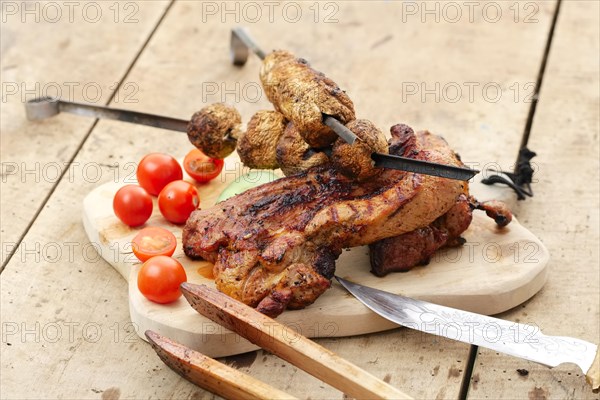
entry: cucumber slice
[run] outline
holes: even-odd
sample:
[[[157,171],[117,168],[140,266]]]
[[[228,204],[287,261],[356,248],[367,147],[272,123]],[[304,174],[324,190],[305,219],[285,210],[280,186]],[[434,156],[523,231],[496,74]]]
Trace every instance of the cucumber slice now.
[[[217,200],[217,203],[244,192],[249,189],[271,182],[280,178],[273,170],[253,170],[248,173],[239,177],[231,183],[222,191]]]

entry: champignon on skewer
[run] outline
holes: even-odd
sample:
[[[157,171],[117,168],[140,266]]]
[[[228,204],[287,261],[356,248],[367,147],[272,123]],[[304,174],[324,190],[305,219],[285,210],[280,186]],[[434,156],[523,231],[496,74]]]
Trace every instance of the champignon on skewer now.
[[[354,107],[350,98],[337,84],[322,73],[311,68],[306,60],[296,57],[290,52],[280,50],[273,52],[265,57],[260,70],[260,79],[268,99],[274,105],[275,109],[283,114],[287,120],[293,122],[300,134],[311,147],[318,148],[329,146],[336,140],[337,135],[327,126],[323,122],[323,115],[332,116],[344,124],[355,119]]]
[[[353,144],[349,144],[339,137],[333,145],[332,160],[334,164],[344,175],[354,178],[358,181],[362,181],[376,176],[383,171],[381,168],[376,168],[371,157],[372,152],[388,154],[388,144],[383,134],[372,122],[363,119],[359,119],[350,122],[345,126],[358,136],[358,140]]]
[[[292,53],[279,50],[267,55],[263,61],[260,72],[260,78],[267,97],[278,111],[293,124],[294,128],[308,146],[301,145],[291,131],[284,143],[278,147],[280,153],[279,164],[286,175],[304,170],[304,166],[314,166],[313,162],[306,162],[309,155],[313,157],[325,148],[333,145],[331,161],[347,176],[360,181],[376,176],[381,170],[375,167],[370,155],[374,152],[388,154],[386,137],[374,124],[367,120],[356,120],[352,101],[345,92],[338,87],[336,83],[311,67],[304,59],[296,58]],[[353,144],[347,143],[323,123],[323,115],[331,116],[343,123],[359,139]],[[327,157],[323,154],[311,159],[324,162]]]
[[[210,157],[222,159],[229,155],[235,150],[240,131],[241,117],[238,111],[233,107],[224,103],[214,103],[203,108],[194,114],[189,122],[187,132],[190,142]]]
[[[367,120],[354,120],[347,124],[348,128],[357,135],[358,139],[354,144],[350,145],[340,138],[335,141],[332,148],[316,149],[309,146],[302,138],[295,124],[291,122],[287,123],[283,115],[275,111],[259,111],[253,116],[248,125],[247,131],[243,134],[238,143],[237,151],[243,163],[250,168],[273,169],[280,168],[288,176],[331,161],[345,176],[362,181],[373,177],[383,171],[379,168],[375,168],[371,155],[372,151],[388,154],[388,145],[384,135],[374,124]]]
[[[329,162],[329,158],[325,152],[314,150],[303,140],[294,124],[291,121],[287,126],[283,135],[277,144],[276,153],[276,158],[279,166],[284,174],[288,176],[307,170],[312,167]]]
[[[264,169],[275,169],[280,168],[276,156],[276,149],[279,141],[283,134],[287,124],[287,121],[283,115],[276,111],[259,111],[253,115],[248,123],[246,132],[241,137],[238,142],[237,151],[242,162],[249,168]]]

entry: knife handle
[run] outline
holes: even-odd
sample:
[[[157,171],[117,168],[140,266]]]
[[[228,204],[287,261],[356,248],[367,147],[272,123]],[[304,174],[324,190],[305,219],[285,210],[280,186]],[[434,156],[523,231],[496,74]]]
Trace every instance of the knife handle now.
[[[291,334],[289,328],[268,317],[252,308],[220,292],[205,285],[182,283],[181,288],[182,293],[194,309],[204,316],[237,333],[251,342],[274,354],[323,381],[351,396],[358,399],[366,398],[371,399],[411,399],[411,397],[307,338],[295,332]]]
[[[293,400],[297,398],[278,390],[254,378],[191,349],[149,330],[144,333],[154,349],[163,362],[180,375],[191,382],[222,397],[229,399],[260,399],[265,400],[272,399]]]
[[[600,389],[600,345],[597,349],[595,357],[593,362],[586,374],[586,380],[591,386],[593,391],[596,392]]]

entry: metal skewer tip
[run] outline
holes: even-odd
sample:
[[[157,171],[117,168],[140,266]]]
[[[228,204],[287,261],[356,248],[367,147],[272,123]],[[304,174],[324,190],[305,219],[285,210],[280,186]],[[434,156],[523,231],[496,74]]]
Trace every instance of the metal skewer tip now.
[[[43,120],[50,117],[54,116],[60,113],[59,104],[59,100],[55,98],[49,97],[39,97],[34,99],[27,101],[25,105],[26,116],[28,120],[32,121],[36,121]]]
[[[231,39],[230,50],[233,64],[239,66],[243,66],[247,61],[250,49],[253,52],[262,60],[266,57],[266,54],[242,27],[237,27],[231,30]],[[357,140],[357,136],[339,121],[331,116],[323,115],[323,123],[328,126],[340,137],[349,144],[353,144]]]
[[[231,30],[231,40],[230,47],[232,63],[237,66],[244,66],[249,56],[249,51],[251,50],[262,60],[266,57],[266,53],[261,49],[260,49],[256,43],[242,27],[237,27]]]
[[[389,168],[459,180],[467,181],[480,171],[454,166],[438,164],[392,155],[373,153],[372,156],[376,166],[382,168]],[[264,59],[266,55],[244,29],[240,27],[235,27],[231,33],[231,51],[232,61],[234,65],[242,66],[246,63],[251,49],[260,59]],[[354,144],[358,137],[342,123],[335,118],[327,115],[323,115],[323,123],[329,127],[341,138],[349,144]]]

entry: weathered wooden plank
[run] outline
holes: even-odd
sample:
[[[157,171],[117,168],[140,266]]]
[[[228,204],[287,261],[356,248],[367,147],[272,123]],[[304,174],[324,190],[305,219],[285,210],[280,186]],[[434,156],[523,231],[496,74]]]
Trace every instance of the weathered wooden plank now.
[[[503,318],[537,325],[546,334],[578,337],[598,344],[600,340],[599,322],[600,318],[599,215],[599,142],[598,135],[600,131],[598,87],[599,88],[600,12],[598,2],[576,1],[563,1],[561,8],[530,138],[530,147],[538,153],[535,162],[539,165],[538,182],[534,184],[535,197],[519,204],[517,211],[522,216],[521,221],[540,237],[551,253],[548,284],[531,301],[500,316]],[[585,382],[584,375],[575,365],[564,365],[551,370],[539,365],[480,349],[476,361],[468,398],[484,398],[597,399]],[[528,370],[528,375],[519,374],[518,369]]]
[[[168,2],[27,2],[8,1],[2,3],[2,54],[0,65],[2,71],[1,144],[0,148],[2,188],[0,195],[2,206],[0,213],[2,238],[1,261],[3,265],[48,194],[64,172],[67,179],[93,171],[82,166],[68,165],[94,121],[70,116],[60,116],[42,123],[32,123],[25,119],[24,102],[39,96],[59,96],[70,101],[83,101],[103,105],[108,101],[162,14]],[[115,101],[121,108],[139,100],[139,82],[125,81],[120,96]]]
[[[113,122],[99,122],[75,161],[81,163],[111,164],[118,160],[118,169],[101,165],[99,179],[63,180],[25,238],[24,245],[8,265],[0,281],[3,330],[1,384],[6,397],[68,397],[79,398],[116,397],[213,398],[177,376],[160,362],[148,344],[128,335],[127,285],[110,266],[96,258],[85,238],[80,219],[82,197],[97,185],[132,173],[132,164],[151,151],[165,151],[181,157],[190,147],[185,136]],[[512,162],[529,104],[506,99],[491,104],[480,94],[471,101],[466,91],[456,103],[431,100],[431,94],[422,102],[418,94],[402,96],[414,83],[439,84],[477,82],[479,87],[497,80],[503,87],[535,81],[554,2],[539,3],[538,24],[515,23],[508,4],[502,3],[503,15],[496,23],[486,21],[480,9],[471,22],[464,8],[462,20],[454,23],[446,21],[422,23],[421,16],[402,9],[404,3],[386,2],[368,4],[352,3],[334,3],[333,9],[320,2],[317,24],[311,2],[302,5],[303,17],[294,24],[290,7],[286,22],[279,5],[270,24],[265,7],[261,21],[254,23],[240,15],[266,50],[275,47],[291,49],[334,78],[354,99],[359,116],[371,119],[384,128],[399,121],[444,134],[466,160],[488,160]],[[251,91],[257,82],[258,61],[254,57],[243,70],[229,67],[228,52],[229,28],[236,24],[235,14],[224,15],[221,3],[180,2],[175,4],[127,79],[139,83],[139,103],[128,104],[128,108],[187,118],[206,102],[226,100],[238,106],[246,122],[257,109],[269,107],[264,98],[257,99]],[[319,343],[417,398],[457,398],[468,353],[468,346],[405,329],[346,339],[321,339]],[[282,390],[303,398],[341,398],[342,394],[272,356],[259,352],[227,361]],[[498,144],[497,132],[507,132],[508,148]],[[24,251],[39,243],[46,250],[37,255]],[[46,368],[30,368],[32,357]],[[216,12],[204,9],[207,3],[217,6]],[[52,259],[52,248],[61,250],[60,256]],[[326,16],[337,19],[336,23],[325,23]],[[52,329],[61,329],[57,340]]]

